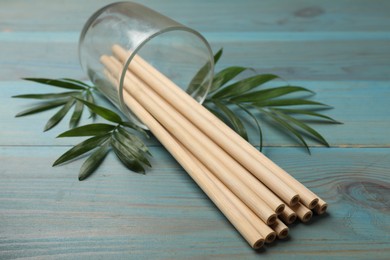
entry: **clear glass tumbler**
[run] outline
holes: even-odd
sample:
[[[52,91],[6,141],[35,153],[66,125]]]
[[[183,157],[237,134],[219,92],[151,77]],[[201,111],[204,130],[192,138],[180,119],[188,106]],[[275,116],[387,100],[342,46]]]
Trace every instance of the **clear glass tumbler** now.
[[[202,103],[206,96],[213,79],[213,56],[210,46],[203,36],[194,30],[183,25],[163,15],[140,4],[129,2],[120,2],[111,4],[102,8],[93,14],[86,23],[81,34],[79,44],[79,55],[82,68],[88,75],[90,79],[99,89],[113,103],[132,121],[141,126],[145,127],[141,122],[125,105],[122,94],[124,77],[127,67],[132,61],[134,55],[139,55],[145,60],[193,97],[197,101]],[[100,61],[101,55],[112,55],[112,47],[115,43],[129,51],[127,61],[119,81],[119,91],[104,75],[104,67]],[[199,71],[203,72],[201,77],[195,77]]]

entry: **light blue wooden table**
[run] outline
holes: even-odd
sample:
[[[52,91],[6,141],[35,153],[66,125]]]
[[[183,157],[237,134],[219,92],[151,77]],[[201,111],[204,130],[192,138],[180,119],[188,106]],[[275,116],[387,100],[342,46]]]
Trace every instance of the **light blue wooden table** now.
[[[261,259],[265,258],[276,259],[390,259],[390,253],[390,26],[390,1],[349,0],[316,1],[260,0],[226,1],[168,1],[149,0],[142,3],[201,32],[210,42],[214,50],[224,47],[225,54],[217,69],[232,65],[252,66],[260,73],[271,72],[317,92],[315,99],[336,107],[325,113],[345,123],[341,125],[314,125],[331,142],[331,148],[325,148],[311,142],[311,156],[289,138],[272,129],[265,129],[265,154],[330,203],[329,214],[315,218],[308,224],[293,224],[289,240],[277,242],[258,251],[252,250],[224,217],[165,150],[153,139],[148,142],[154,156],[152,160],[153,167],[145,176],[132,173],[119,164],[115,156],[109,156],[96,174],[85,182],[78,182],[77,177],[80,161],[53,168],[51,163],[77,140],[71,139],[58,140],[55,136],[66,129],[65,123],[48,133],[42,133],[44,122],[52,112],[19,119],[13,118],[16,113],[31,104],[27,101],[11,99],[12,95],[49,90],[44,87],[20,80],[21,77],[68,77],[87,80],[79,65],[77,54],[78,35],[89,15],[110,1],[43,0],[29,1],[0,1],[0,259],[26,258],[39,259],[158,259]]]

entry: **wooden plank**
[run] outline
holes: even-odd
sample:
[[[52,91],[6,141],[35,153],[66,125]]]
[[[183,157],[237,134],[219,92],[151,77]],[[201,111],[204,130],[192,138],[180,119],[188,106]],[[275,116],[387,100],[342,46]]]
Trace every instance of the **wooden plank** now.
[[[312,156],[294,147],[290,139],[282,135],[274,128],[264,128],[266,154],[330,203],[330,213],[314,219],[310,224],[293,224],[290,238],[254,252],[155,139],[147,141],[154,156],[152,160],[153,168],[145,176],[132,173],[122,167],[113,155],[109,155],[98,172],[87,181],[77,182],[77,175],[82,160],[54,168],[49,165],[78,139],[54,139],[57,134],[67,128],[64,123],[54,130],[47,133],[40,132],[51,113],[16,119],[12,116],[32,103],[26,100],[10,99],[11,95],[51,90],[35,84],[21,81],[20,77],[69,77],[87,80],[78,63],[77,44],[80,30],[89,16],[111,0],[81,1],[38,0],[33,2],[14,0],[1,2],[0,13],[0,166],[0,258],[71,259],[89,258],[184,259],[212,258],[227,259],[256,259],[260,257],[302,259],[388,259],[390,254],[389,188],[390,144],[389,130],[390,34],[389,1],[347,0],[334,0],[323,2],[308,0],[287,1],[277,0],[209,1],[145,0],[140,2],[200,31],[211,43],[214,51],[223,45],[225,54],[217,68],[233,65],[251,66],[261,73],[270,72],[281,75],[292,84],[303,86],[318,92],[314,99],[336,107],[324,112],[346,124],[338,126],[319,125],[315,127],[337,148],[312,148]],[[252,141],[256,142],[254,131],[250,133]]]
[[[253,68],[260,73],[266,73],[271,72],[279,75],[288,80],[319,80],[323,81],[336,80],[390,80],[390,33],[385,33],[378,35],[374,35],[372,40],[353,34],[349,39],[338,35],[326,35],[322,38],[317,34],[307,34],[294,37],[289,34],[280,34],[276,36],[272,33],[268,34],[255,34],[251,35],[222,33],[224,34],[210,34],[209,40],[215,51],[223,46],[225,53],[217,68],[235,65],[247,66]],[[3,69],[0,75],[0,80],[15,80],[22,77],[35,77],[39,76],[52,77],[69,77],[86,79],[85,75],[80,68],[77,49],[78,33],[53,33],[24,34],[5,33],[0,39],[3,43],[0,52],[0,65]],[[15,50],[19,51],[19,55],[15,56]],[[58,42],[58,38],[63,40]]]
[[[188,258],[217,258],[232,259],[237,258],[254,259],[263,256],[275,258],[312,258],[327,259],[331,258],[356,259],[385,259],[390,254],[389,239],[389,198],[390,178],[386,171],[390,166],[390,153],[388,149],[318,149],[311,157],[289,148],[267,148],[266,154],[330,203],[329,215],[314,218],[308,225],[296,224],[292,226],[290,239],[278,242],[258,252],[252,250],[185,173],[161,147],[153,148],[153,169],[144,176],[127,171],[112,156],[108,157],[98,172],[87,181],[78,182],[76,176],[81,162],[77,161],[61,167],[51,168],[52,155],[62,152],[62,147],[0,147],[0,224],[0,255],[5,259],[23,257],[48,258],[80,258],[84,257],[113,258]]]
[[[2,39],[2,47],[0,50],[1,64],[2,70],[0,76],[0,80],[14,80],[26,77],[58,77],[87,78],[79,65],[77,46],[78,38],[73,39],[73,43],[66,43],[59,42],[51,43],[50,41],[36,42],[23,42],[22,37],[15,42],[8,42]],[[35,36],[39,37],[39,34]]]
[[[390,147],[390,137],[387,132],[390,127],[390,117],[388,117],[390,92],[388,82],[352,81],[331,81],[327,82],[315,81],[292,81],[291,84],[304,86],[318,93],[312,99],[331,105],[335,108],[322,112],[344,123],[343,125],[313,124],[316,129],[327,138],[332,146],[343,147]],[[2,128],[2,135],[0,135],[0,145],[67,145],[74,144],[78,139],[67,138],[63,139],[54,139],[57,134],[67,130],[68,117],[57,127],[51,131],[42,134],[43,126],[55,110],[35,115],[28,116],[21,118],[13,118],[16,113],[29,107],[34,101],[19,99],[11,99],[13,95],[28,93],[42,93],[56,91],[46,86],[24,81],[0,82],[0,89],[3,93],[0,97],[0,110],[5,112],[0,114],[0,120]],[[275,128],[263,124],[264,129],[265,146],[287,146],[296,145],[291,138],[280,132]],[[254,128],[249,127],[252,144],[258,144]],[[155,139],[145,140],[149,145],[156,144]],[[85,113],[85,120],[81,121],[84,124],[92,122],[86,118],[89,113]],[[310,142],[313,147],[319,144]]]
[[[182,23],[204,32],[209,31],[227,32],[244,31],[322,31],[326,32],[333,31],[389,31],[390,18],[388,12],[390,5],[387,0],[377,0],[374,4],[366,0],[336,0],[326,1],[300,0],[293,3],[287,1],[261,0],[226,1],[222,3],[218,1],[197,1],[195,5],[191,0],[180,1],[174,0],[139,0],[139,2],[168,16],[173,18]],[[47,1],[43,0],[35,1],[33,5],[21,0],[2,1],[0,12],[0,31],[80,31],[81,27],[93,12],[113,1],[107,0],[99,0],[91,2],[67,1],[65,7],[61,0]],[[20,16],[24,19],[14,19]]]

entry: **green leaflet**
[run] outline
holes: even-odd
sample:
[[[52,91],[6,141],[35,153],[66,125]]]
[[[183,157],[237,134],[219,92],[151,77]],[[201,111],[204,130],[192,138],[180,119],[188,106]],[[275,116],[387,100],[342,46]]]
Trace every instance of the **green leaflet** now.
[[[69,128],[75,128],[78,124],[81,118],[84,106],[84,104],[79,100],[77,100],[75,106],[74,105],[74,110],[71,117],[69,124]]]
[[[148,147],[144,144],[142,140],[135,135],[132,134],[127,131],[121,127],[118,127],[118,133],[120,134],[126,139],[130,140],[133,144],[135,146],[142,151],[146,153],[151,156],[151,154],[149,151]]]
[[[72,99],[71,99],[56,113],[49,119],[44,128],[44,131],[48,131],[49,130],[59,123],[70,109],[74,103],[75,101]]]
[[[220,48],[214,55],[214,64],[216,64],[219,60],[223,53],[223,48]]]
[[[248,140],[248,137],[247,132],[243,124],[237,115],[226,106],[219,102],[214,102],[215,106],[225,115],[233,127],[236,132],[242,137],[246,140]]]
[[[111,133],[107,133],[109,134],[106,134],[95,136],[84,141],[76,145],[70,149],[58,158],[53,164],[53,166],[55,166],[71,160],[76,158],[81,155],[89,151],[94,149],[99,146],[107,140],[111,135]]]
[[[296,109],[290,109],[274,108],[274,110],[282,112],[286,114],[298,114],[307,115],[315,117],[317,117],[331,121],[329,122],[331,123],[338,124],[342,124],[341,122],[337,121],[330,117],[313,111]]]
[[[103,123],[93,123],[95,124],[90,124],[74,128],[64,132],[57,136],[58,137],[73,137],[88,136],[101,135],[106,133],[115,129],[116,127],[117,126]]]
[[[80,81],[71,79],[57,79],[59,80],[42,78],[24,78],[26,80],[61,88],[74,90],[72,91],[57,93],[30,94],[26,94],[13,96],[15,98],[23,98],[43,100],[51,100],[44,103],[21,112],[15,116],[21,116],[28,115],[44,111],[63,105],[63,107],[55,114],[50,118],[44,128],[44,131],[50,130],[62,120],[74,104],[76,104],[69,123],[69,127],[72,128],[77,126],[81,118],[84,104],[75,101],[78,99],[85,99],[94,101],[91,90],[95,88]]]
[[[66,152],[54,162],[53,166],[74,159],[83,154],[98,147],[104,143],[108,148],[111,147],[119,159],[125,166],[134,171],[141,173],[146,173],[143,165],[151,166],[151,165],[146,155],[150,154],[147,148],[139,138],[125,130],[121,125],[123,122],[119,125],[101,124],[91,124],[75,128],[67,131],[57,137],[94,136],[78,144]],[[99,156],[106,150],[100,147],[95,153],[91,155],[83,165],[83,167],[80,171],[80,180],[85,179],[97,169],[100,162]],[[101,153],[98,152],[100,149]]]
[[[131,122],[125,121],[124,121],[120,123],[123,126],[128,127],[137,131],[142,134],[146,137],[149,138],[149,136],[146,131],[138,126]]]
[[[271,118],[277,123],[281,126],[285,128],[300,140],[307,150],[310,155],[310,151],[309,147],[304,139],[300,133],[292,126],[286,121],[282,120],[282,119],[275,115],[271,112],[265,111],[267,110],[262,110],[262,112],[266,114]]]
[[[69,82],[74,83],[77,85],[83,86],[87,88],[89,88],[92,87],[87,84],[79,80],[77,80],[69,78],[61,78],[60,80]]]
[[[74,91],[69,91],[71,92],[54,93],[36,94],[28,94],[12,96],[14,98],[18,98],[35,99],[52,99],[65,98],[71,96],[76,95],[80,92]]]
[[[254,103],[275,98],[296,92],[308,92],[313,93],[313,91],[307,89],[302,87],[294,86],[282,86],[280,87],[272,88],[256,91],[251,92],[244,94],[231,98],[231,101],[236,102],[247,102]]]
[[[120,160],[126,167],[135,172],[144,174],[145,170],[142,164],[137,158],[133,156],[133,154],[126,149],[121,143],[114,138],[112,138],[110,143],[115,153]]]
[[[208,105],[209,103],[213,103],[211,102],[207,102],[202,105],[209,110],[211,112],[217,117],[221,120],[227,124],[229,124],[229,123],[226,117],[220,110],[216,109],[215,108]]]
[[[122,121],[121,117],[116,113],[108,109],[94,104],[84,100],[78,99],[79,101],[84,103],[90,109],[95,113],[102,117],[103,118],[109,121],[117,123],[121,123]]]
[[[204,82],[207,76],[208,75],[209,75],[211,67],[210,68],[210,64],[205,64],[198,72],[193,78],[189,84],[188,89],[185,91],[191,95],[197,91]]]
[[[273,112],[281,118],[283,118],[288,122],[292,123],[296,125],[319,140],[324,145],[329,147],[329,145],[327,141],[316,131],[300,120],[294,118],[281,112],[276,110],[272,110],[272,112]]]
[[[66,99],[63,99],[59,100],[46,102],[44,103],[31,108],[27,109],[16,114],[16,117],[19,117],[37,113],[52,109],[53,108],[66,104],[69,101]]]
[[[201,85],[205,83],[206,76],[210,73],[210,70],[211,68],[209,63],[205,63],[195,75],[190,82],[186,91],[188,93],[191,95],[191,94],[195,93],[195,92]],[[217,62],[222,54],[222,49],[220,49],[214,56],[214,63],[218,63]]]
[[[24,80],[32,81],[35,82],[39,83],[53,86],[68,89],[80,90],[84,90],[87,88],[85,87],[80,85],[69,81],[59,79],[59,80],[43,78],[24,78]]]
[[[258,120],[257,119],[254,115],[249,109],[245,108],[245,106],[241,104],[237,104],[238,107],[252,118],[255,123],[257,130],[259,134],[259,150],[262,151],[263,143],[263,136],[261,127]]]
[[[79,176],[79,180],[81,181],[85,179],[91,175],[100,165],[103,161],[107,154],[109,150],[109,142],[106,142],[105,144],[98,148],[95,152],[90,155],[88,159],[84,162],[80,169]]]
[[[327,105],[319,102],[309,100],[298,98],[293,98],[289,99],[282,99],[268,100],[264,100],[257,102],[252,103],[252,105],[259,107],[265,107],[270,106],[268,107],[275,106],[289,106],[308,105],[313,105],[326,107],[330,108],[331,107]]]
[[[85,99],[90,103],[96,104],[95,103],[95,101],[91,91],[89,89],[86,93],[86,95]],[[91,110],[89,107],[88,109],[90,113],[90,118],[92,118],[94,120],[96,117],[96,113]]]
[[[274,79],[278,78],[278,76],[271,74],[260,74],[262,75],[257,75],[244,79],[232,84],[220,89],[219,91],[212,95],[212,99],[217,99],[237,96],[247,92],[261,85]]]
[[[150,163],[146,156],[146,155],[143,150],[138,147],[136,143],[131,140],[135,138],[127,139],[128,135],[122,135],[119,131],[115,131],[113,135],[115,139],[119,142],[123,149],[125,149],[127,153],[131,154],[134,158],[147,165],[151,167]],[[126,154],[123,152],[122,152],[122,153]]]
[[[217,90],[226,83],[228,82],[247,69],[248,68],[242,67],[232,66],[234,67],[229,67],[221,71],[215,75],[213,81],[212,85],[210,89],[210,93],[211,93]]]

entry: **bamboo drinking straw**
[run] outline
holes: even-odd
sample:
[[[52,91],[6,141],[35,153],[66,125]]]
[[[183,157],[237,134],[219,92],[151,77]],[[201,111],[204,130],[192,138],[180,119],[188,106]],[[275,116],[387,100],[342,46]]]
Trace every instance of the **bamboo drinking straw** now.
[[[315,208],[315,212],[319,215],[324,214],[326,211],[328,207],[328,204],[324,201],[321,199],[319,199],[318,203]]]
[[[291,207],[292,210],[296,213],[298,218],[303,222],[308,222],[311,218],[313,214],[311,210],[304,206],[303,204],[299,203],[296,205]]]
[[[235,169],[232,171],[228,164],[235,162],[226,154],[220,153],[223,151],[194,126],[191,124],[183,117],[160,98],[145,84],[133,75],[128,75],[129,83],[133,83],[128,85],[125,82],[125,88],[131,92],[129,88],[134,88],[134,84],[138,85],[141,91],[144,91],[146,97],[143,97],[141,102],[149,103],[145,100],[150,100],[152,104],[147,104],[149,111],[154,111],[155,115],[161,120],[168,130],[173,131],[173,135],[177,136],[179,131],[181,133],[185,132],[183,140],[188,149],[193,149],[195,141],[196,142],[199,150],[203,150],[201,156],[205,156],[205,148],[208,149],[209,156],[208,159],[214,159],[213,165],[220,159],[220,165],[225,168],[224,172],[236,175],[235,176],[235,182],[242,181],[243,186],[248,183],[243,180],[246,180],[237,174]],[[249,200],[254,204],[251,204],[258,216],[262,218],[267,224],[273,223],[276,219],[276,214],[266,205],[265,201],[254,192],[248,189],[244,192],[248,194],[253,198]],[[118,61],[117,66],[122,66]],[[244,191],[236,191],[240,193]],[[186,123],[184,126],[181,124]],[[251,184],[254,182],[248,182]]]
[[[250,173],[243,167],[233,159],[226,152],[216,145],[212,143],[208,142],[201,142],[211,151],[213,151],[214,156],[219,159],[224,163],[225,163],[228,169],[235,169],[232,173],[242,180],[245,185],[246,185],[254,192],[261,195],[262,200],[277,214],[280,214],[283,210],[285,205],[277,196],[259,181]],[[188,130],[193,125],[186,119],[181,120],[175,120],[182,123],[184,128]],[[199,131],[199,135],[195,136],[198,140],[203,139],[210,139],[203,133]],[[168,112],[171,116],[176,112]],[[134,75],[128,75],[129,77],[134,78]],[[144,83],[143,88],[147,88]],[[193,130],[188,132],[193,133]]]
[[[285,208],[279,216],[287,225],[291,224],[296,221],[297,215],[290,207],[286,206]]]
[[[230,176],[226,173],[233,172],[224,166],[223,162],[219,162],[219,158],[214,156],[212,152],[204,149],[204,145],[211,141],[206,139],[201,142],[189,133],[199,132],[199,130],[192,125],[188,125],[191,129],[183,128],[177,121],[184,120],[178,112],[173,109],[145,85],[133,75],[128,72],[124,85],[127,91],[145,108],[173,135],[207,166],[213,172],[238,196],[267,224],[272,224],[276,219],[276,215],[258,195],[251,190],[247,188],[237,176],[230,174]],[[112,71],[117,75],[121,72],[121,65],[111,58],[106,56],[102,56],[101,61]]]
[[[262,200],[268,205],[273,212],[280,214],[283,210],[285,206],[281,200],[276,196],[265,186],[257,179],[252,175],[244,168],[233,158],[211,140],[202,132],[198,130],[194,125],[189,122],[187,118],[183,117],[180,113],[170,106],[164,106],[167,111],[166,111],[169,116],[173,118],[176,118],[176,122],[181,125],[181,129],[185,129],[186,130],[203,145],[205,149],[207,149],[211,152],[215,159],[219,160],[227,168],[229,173],[234,175],[238,178],[249,188],[255,193],[260,195]],[[161,103],[156,94],[154,99],[155,103]],[[149,89],[144,83],[143,89]],[[149,92],[151,94],[155,92]]]
[[[200,129],[228,152],[253,174],[267,186],[284,201],[289,205],[295,205],[299,200],[299,195],[278,177],[273,174],[263,163],[259,164],[252,159],[253,155],[248,156],[249,152],[241,148],[242,144],[238,145],[234,142],[229,141],[233,138],[226,135],[224,128],[230,129],[201,105],[194,100],[166,77],[144,61],[136,54],[128,68],[143,80],[160,95],[168,101],[195,124]],[[115,56],[124,63],[130,54],[118,45],[114,45],[112,49]],[[238,136],[241,142],[245,143],[254,149],[257,153],[259,152],[243,139]],[[204,118],[208,119],[209,123],[205,123]],[[226,136],[226,138],[221,138],[221,134]],[[221,128],[222,125],[226,127]]]
[[[215,185],[199,167],[199,166],[189,155],[188,151],[183,148],[169,133],[164,127],[159,124],[157,120],[150,115],[148,111],[143,108],[133,97],[126,92],[123,93],[124,100],[128,107],[136,114],[138,118],[142,118],[143,123],[148,126],[151,131],[182,166],[193,179],[229,220],[252,247],[256,249],[262,247],[264,243],[263,235],[248,221],[244,214],[237,210],[236,206],[230,200],[225,197]],[[118,85],[117,80],[106,71],[105,76],[112,82],[114,86]],[[245,209],[246,205],[241,205],[240,207]],[[225,188],[225,192],[230,191]],[[235,197],[231,192],[231,196]],[[247,208],[248,211],[251,211]]]
[[[188,151],[188,154],[194,162],[198,164],[198,166],[210,179],[219,189],[226,197],[227,199],[233,203],[236,207],[247,219],[260,233],[265,239],[265,243],[270,243],[274,241],[278,232],[273,228],[272,229],[267,225],[260,219],[240,200],[220,181],[195,157],[190,153]],[[277,225],[276,222],[272,225]],[[183,150],[185,148],[182,146]]]
[[[191,107],[200,108],[198,109],[190,110],[186,116],[195,115],[194,110],[198,111],[201,115],[209,121],[209,123],[200,123],[201,126],[207,127],[206,133],[208,133],[213,136],[213,138],[231,139],[237,144],[239,149],[235,149],[229,150],[229,152],[240,151],[244,150],[248,154],[249,154],[259,162],[264,165],[282,180],[290,185],[292,189],[300,195],[302,204],[312,209],[318,201],[318,196],[313,193],[302,184],[257,150],[231,129],[224,124],[205,108],[191,98],[179,88],[175,84],[137,55],[135,55],[132,64],[133,64],[132,69],[137,70],[142,75],[149,74],[146,79],[152,81],[147,83],[157,82],[151,78],[153,76],[165,84],[163,85],[175,93],[173,94],[178,96],[175,100],[176,105]],[[114,45],[113,48],[114,53],[120,60],[125,61],[129,53],[118,45]],[[210,123],[224,133],[225,137],[221,137],[221,134],[217,130],[213,131],[213,127],[209,127]],[[196,116],[192,116],[191,121],[193,121]],[[253,164],[250,160],[247,164],[251,165]],[[292,206],[293,203],[286,203]],[[182,102],[177,103],[178,100]],[[279,193],[278,195],[283,198]],[[135,63],[138,66],[134,66]]]
[[[181,129],[186,129],[188,133],[193,135],[193,137],[200,141],[201,144],[212,153],[214,157],[224,164],[230,173],[235,175],[238,178],[255,193],[261,195],[261,199],[269,206],[271,210],[278,214],[282,212],[285,206],[283,202],[264,185],[243,167],[233,158],[211,140],[202,132],[197,130],[195,126],[189,122],[187,118],[183,117],[179,112],[174,110],[171,106],[165,106],[166,111],[172,118],[176,118],[176,122],[181,125]],[[141,80],[142,88],[148,92],[150,88]],[[155,103],[161,103],[157,97],[157,93],[154,97]],[[133,75],[128,75],[128,77],[134,81],[136,77]],[[155,92],[149,92],[151,94]]]
[[[275,223],[271,225],[271,228],[276,232],[277,236],[279,239],[283,239],[287,237],[289,232],[289,229],[281,220],[277,219]]]

